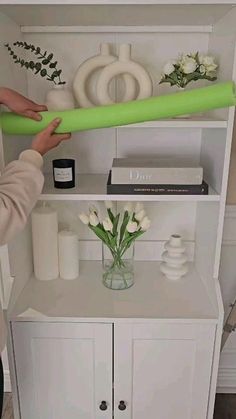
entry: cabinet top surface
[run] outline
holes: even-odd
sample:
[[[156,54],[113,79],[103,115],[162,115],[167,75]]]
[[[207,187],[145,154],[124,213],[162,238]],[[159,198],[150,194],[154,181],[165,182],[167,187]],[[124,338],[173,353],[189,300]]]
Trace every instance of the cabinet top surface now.
[[[115,291],[105,288],[102,282],[102,269],[101,262],[95,261],[83,261],[80,265],[80,278],[73,281],[65,281],[58,279],[51,281],[39,281],[33,278],[29,281],[18,300],[10,316],[14,320],[23,320],[48,321],[58,319],[93,319],[101,321],[115,319],[178,319],[213,320],[218,318],[212,305],[201,280],[193,265],[190,263],[190,269],[187,275],[179,281],[169,281],[161,274],[158,262],[135,262],[135,284],[129,289],[121,291]]]

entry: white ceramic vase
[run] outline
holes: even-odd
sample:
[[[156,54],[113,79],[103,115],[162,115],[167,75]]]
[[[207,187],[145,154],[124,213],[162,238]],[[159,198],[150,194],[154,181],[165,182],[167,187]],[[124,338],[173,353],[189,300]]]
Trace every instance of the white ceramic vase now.
[[[133,91],[133,86],[129,85],[126,88],[126,97],[121,101],[129,101],[135,98],[140,99],[151,97],[153,88],[151,79],[147,71],[139,64],[135,62],[131,59],[131,44],[121,44],[119,52],[119,60],[112,63],[106,66],[102,71],[98,80],[97,85],[97,95],[100,105],[107,105],[115,103],[111,98],[109,92],[109,86],[112,79],[117,76],[128,74],[133,77],[138,85],[138,95],[134,98]]]
[[[67,88],[66,88],[62,85],[55,85],[55,87],[47,92],[45,103],[49,111],[62,111],[71,109],[75,108],[75,103],[73,95],[71,91]]]
[[[170,239],[165,245],[165,251],[162,255],[162,259],[163,261],[160,265],[160,269],[163,274],[169,279],[174,280],[178,280],[188,272],[187,257],[185,251],[186,250],[182,242],[182,239],[180,235],[175,234],[170,237]]]

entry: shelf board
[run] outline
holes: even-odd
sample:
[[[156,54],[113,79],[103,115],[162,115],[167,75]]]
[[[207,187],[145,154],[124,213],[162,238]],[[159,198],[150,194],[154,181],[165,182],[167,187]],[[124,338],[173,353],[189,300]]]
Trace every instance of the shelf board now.
[[[206,5],[206,0],[166,0],[69,0],[70,8],[65,2],[65,0],[8,0],[1,6],[1,10],[5,13],[20,26],[65,26],[70,27],[77,26],[96,26],[105,27],[111,24],[115,26],[144,26],[148,27],[157,26],[183,27],[183,32],[185,27],[210,27],[218,21],[231,10],[235,0],[208,0]],[[56,14],[54,8],[56,4],[57,10]],[[31,4],[35,7],[26,7]]]
[[[51,320],[60,318],[71,319],[115,319],[129,318],[136,319],[210,319],[216,321],[217,315],[208,296],[205,288],[193,264],[189,264],[190,269],[187,275],[178,281],[171,281],[166,279],[159,269],[159,262],[135,262],[135,284],[129,289],[121,291],[113,291],[105,287],[102,283],[102,264],[98,261],[81,261],[80,266],[80,275],[78,279],[71,281],[64,281],[60,279],[49,281],[39,281],[32,277],[18,299],[10,317],[19,320],[29,320],[27,315],[21,315],[30,308],[42,314],[30,316],[30,320]]]
[[[180,118],[182,117],[171,119],[167,119],[142,123],[121,126],[118,128],[124,128],[129,129],[136,128],[227,128],[227,120],[225,120],[208,116],[194,116],[196,117],[184,118]]]
[[[107,175],[93,174],[87,175],[78,175],[76,181],[77,187],[70,189],[58,189],[54,188],[53,180],[51,176],[45,176],[45,183],[43,191],[39,199],[41,200],[54,201],[68,200],[73,201],[139,201],[139,200],[152,202],[157,201],[183,201],[181,202],[190,201],[197,202],[202,201],[207,202],[220,200],[220,195],[215,192],[212,188],[209,188],[209,195],[107,195],[106,192]]]
[[[50,26],[47,25],[43,26],[21,26],[21,32],[24,33],[210,33],[214,30],[212,25],[151,25],[143,26],[139,25],[127,26],[114,25],[112,26],[108,25],[98,26],[94,25],[66,26]]]

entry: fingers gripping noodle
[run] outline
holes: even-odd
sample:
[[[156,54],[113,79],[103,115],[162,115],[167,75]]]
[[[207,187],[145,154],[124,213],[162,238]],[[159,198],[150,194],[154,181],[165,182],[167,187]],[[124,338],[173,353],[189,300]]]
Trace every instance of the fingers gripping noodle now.
[[[42,120],[38,122],[7,112],[1,114],[1,124],[3,132],[7,134],[24,135],[32,135],[36,134],[45,128],[55,117],[59,117],[63,120],[56,132],[63,133],[81,131],[138,123],[166,118],[207,111],[218,108],[222,108],[236,105],[235,84],[232,82],[225,82],[212,85],[211,86],[163,96],[153,97],[146,99],[129,102],[97,107],[86,109],[79,109],[57,112],[41,112]]]

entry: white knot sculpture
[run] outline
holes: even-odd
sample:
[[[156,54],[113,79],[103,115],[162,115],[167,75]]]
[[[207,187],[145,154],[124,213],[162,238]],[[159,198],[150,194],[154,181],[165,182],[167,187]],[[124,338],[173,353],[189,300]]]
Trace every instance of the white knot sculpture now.
[[[177,280],[183,276],[188,272],[187,257],[185,251],[185,247],[183,246],[182,239],[180,235],[175,234],[171,236],[169,241],[165,243],[165,251],[162,255],[162,259],[163,261],[160,265],[160,269],[163,274],[169,279],[173,280]]]
[[[114,103],[109,94],[109,85],[111,81],[115,76],[124,75],[128,73],[135,79],[138,85],[138,95],[133,96],[127,92],[122,101],[129,101],[135,99],[144,99],[150,97],[152,94],[153,87],[152,86],[152,81],[149,75],[145,69],[139,64],[135,62],[131,59],[131,44],[121,44],[119,52],[119,60],[115,61],[108,65],[104,67],[101,73],[97,83],[97,95],[100,105],[110,105]],[[128,86],[131,93],[134,93],[130,86]]]
[[[117,57],[111,54],[110,49],[110,45],[107,43],[102,43],[100,46],[100,54],[97,55],[85,61],[78,69],[74,78],[73,85],[74,94],[77,101],[80,106],[86,108],[90,108],[96,105],[88,96],[87,89],[87,84],[91,75],[96,71],[116,61],[117,61]],[[122,101],[127,101],[135,99],[136,85],[135,80],[128,74],[124,74],[123,78],[125,85],[125,93]]]

